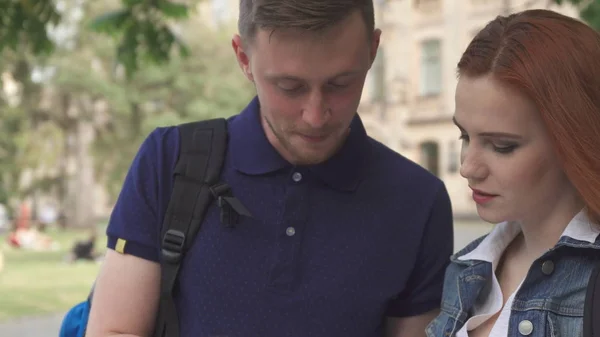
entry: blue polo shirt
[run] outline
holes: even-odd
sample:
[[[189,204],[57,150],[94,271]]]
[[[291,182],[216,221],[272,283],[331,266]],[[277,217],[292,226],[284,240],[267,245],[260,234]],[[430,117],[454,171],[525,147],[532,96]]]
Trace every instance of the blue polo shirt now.
[[[222,178],[232,186],[233,194],[253,213],[253,218],[245,218],[233,229],[221,225],[216,204],[209,209],[201,230],[183,263],[180,276],[180,295],[176,300],[179,309],[182,337],[381,337],[384,316],[404,317],[418,315],[439,307],[445,269],[453,250],[453,234],[451,204],[444,184],[426,170],[368,137],[358,115],[352,122],[350,134],[340,151],[326,163],[308,167],[291,165],[279,155],[266,138],[259,120],[259,104],[256,97],[244,111],[228,120],[230,139]],[[161,226],[172,188],[172,175],[178,152],[178,130],[174,127],[163,127],[153,131],[142,144],[128,173],[108,226],[109,248],[114,249],[118,240],[124,253],[158,262]]]

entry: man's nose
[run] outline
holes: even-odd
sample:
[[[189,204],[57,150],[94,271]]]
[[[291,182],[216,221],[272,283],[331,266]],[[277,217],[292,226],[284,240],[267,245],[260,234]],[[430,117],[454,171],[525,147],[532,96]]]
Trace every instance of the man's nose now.
[[[306,123],[313,128],[317,129],[323,127],[327,123],[331,116],[331,110],[327,108],[326,100],[322,92],[318,91],[315,91],[310,94],[303,110],[302,117],[305,123]]]

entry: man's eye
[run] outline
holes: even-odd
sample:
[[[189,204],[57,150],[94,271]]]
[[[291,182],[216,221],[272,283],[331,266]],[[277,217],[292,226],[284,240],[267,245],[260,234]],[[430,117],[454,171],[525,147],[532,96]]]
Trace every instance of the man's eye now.
[[[350,84],[343,82],[333,82],[335,83],[331,83],[330,85],[337,88],[343,88],[348,86]]]
[[[298,91],[302,88],[300,87],[280,87],[280,89],[286,92],[293,92]]]
[[[297,83],[293,83],[287,82],[288,83],[282,82],[284,83],[278,83],[277,85],[281,90],[290,92],[299,90],[303,86]]]

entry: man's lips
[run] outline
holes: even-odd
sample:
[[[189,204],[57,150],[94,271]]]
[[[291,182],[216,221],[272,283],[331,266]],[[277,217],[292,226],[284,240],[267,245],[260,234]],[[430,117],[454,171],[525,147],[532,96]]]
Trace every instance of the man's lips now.
[[[328,138],[329,135],[314,135],[298,134],[300,137],[309,142],[314,142],[314,143],[323,141]]]

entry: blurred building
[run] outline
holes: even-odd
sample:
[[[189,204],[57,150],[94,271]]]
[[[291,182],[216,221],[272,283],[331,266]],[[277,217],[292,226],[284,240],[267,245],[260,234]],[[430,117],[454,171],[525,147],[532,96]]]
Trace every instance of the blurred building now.
[[[383,30],[381,46],[377,58],[367,79],[359,112],[371,136],[426,168],[446,182],[452,201],[456,218],[468,218],[477,216],[468,186],[459,173],[459,158],[460,148],[459,133],[451,120],[454,109],[454,92],[456,84],[456,65],[462,52],[477,32],[498,15],[533,8],[548,8],[570,16],[577,17],[577,11],[571,7],[548,6],[549,0],[375,0],[377,26]],[[200,17],[216,29],[234,30],[238,12],[239,0],[210,0],[199,5]]]
[[[377,21],[383,32],[380,52],[369,76],[360,111],[361,115],[368,123],[369,133],[375,138],[423,166],[441,178],[446,184],[452,200],[456,218],[477,216],[468,186],[459,173],[460,164],[459,160],[460,148],[459,133],[451,120],[454,110],[454,95],[456,83],[456,66],[462,53],[476,33],[497,15],[532,8],[548,8],[572,16],[577,16],[577,11],[571,7],[547,6],[550,1],[504,0],[400,0],[396,1],[378,1]]]

